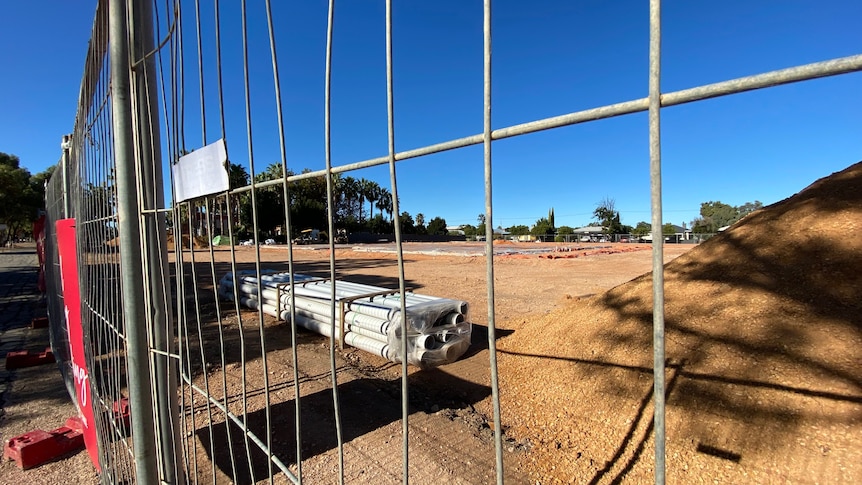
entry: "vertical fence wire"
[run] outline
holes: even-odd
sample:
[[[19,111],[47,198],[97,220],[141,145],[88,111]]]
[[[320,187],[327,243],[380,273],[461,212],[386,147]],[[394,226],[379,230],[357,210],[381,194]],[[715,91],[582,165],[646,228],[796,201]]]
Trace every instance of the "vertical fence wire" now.
[[[336,435],[338,459],[338,481],[340,485],[344,485],[344,448],[340,402],[338,388],[336,357],[336,311],[335,307],[336,295],[335,283],[336,279],[336,272],[334,242],[334,192],[332,172],[331,141],[331,92],[332,58],[335,4],[335,0],[329,0],[327,17],[324,104],[324,129],[326,190],[330,255],[329,261],[330,267],[329,273],[332,283],[330,291],[330,299],[332,303],[330,311],[331,328],[330,333],[330,368],[334,417],[336,425]]]
[[[209,142],[207,135],[206,106],[203,46],[202,23],[199,0],[195,0],[195,15],[199,85],[199,94],[201,125],[202,146]],[[215,270],[215,252],[212,244],[207,244],[209,251],[209,257],[210,273],[217,324],[219,348],[225,349],[223,323],[217,286],[217,278]],[[220,219],[224,213],[218,195],[215,199],[205,198],[206,224],[206,233],[210,239],[214,233],[212,224],[215,207],[219,207],[218,212]],[[227,439],[228,452],[231,458],[230,463],[232,481],[237,482],[237,471],[234,456],[233,431],[230,420],[226,414],[224,418],[225,435]],[[225,368],[226,364],[224,352],[219,352],[222,396],[221,404],[224,410],[229,410],[229,395]],[[208,423],[211,456],[216,456],[216,446],[222,446],[216,440],[211,417]],[[208,370],[203,372],[205,380],[206,398],[212,400],[207,376]],[[212,483],[217,483],[217,475],[214,466],[211,472]],[[224,196],[225,200],[224,208],[229,208],[228,196]],[[201,336],[199,345],[202,345],[202,357],[205,343]],[[206,405],[211,416],[209,400]],[[208,369],[207,364],[203,368]]]
[[[253,146],[251,100],[251,86],[249,80],[249,57],[248,50],[247,9],[246,0],[241,0],[242,16],[242,32],[244,87],[246,111],[247,141],[248,147],[248,159],[252,184],[251,194],[253,237],[255,249],[255,269],[257,277],[257,295],[259,303],[263,301],[262,275],[260,260],[260,247],[259,216],[256,201],[256,195],[257,191],[254,184],[256,175]],[[258,304],[258,327],[263,379],[265,425],[266,453],[267,457],[266,461],[270,483],[273,479],[272,429],[271,413],[270,382],[266,340],[265,322],[263,304]]]
[[[290,336],[295,410],[294,419],[296,448],[295,453],[296,476],[298,483],[302,484],[302,469],[301,396],[299,384],[299,364],[297,348],[296,293],[292,234],[294,233],[290,210],[291,195],[287,178],[288,170],[282,97],[272,9],[270,0],[266,0],[266,14],[272,64],[274,91],[276,107],[282,183],[282,193],[284,204],[284,215],[287,252],[288,273],[291,275],[288,286],[290,307],[288,315],[290,326]]]
[[[654,388],[655,484],[663,485],[665,480],[665,369],[664,296],[663,253],[664,241],[662,218],[661,138],[660,129],[661,90],[660,85],[661,63],[661,0],[650,0],[649,78],[649,111],[648,115],[649,133],[650,179],[652,220],[652,276],[653,298],[653,338],[654,360],[653,364]]]
[[[242,432],[246,463],[249,473],[253,475],[250,438],[247,429],[247,405],[245,364],[246,360],[245,353],[245,341],[243,329],[243,319],[240,307],[240,296],[238,286],[234,285],[233,292],[234,310],[239,332],[242,373],[242,388],[241,392],[242,408]],[[225,118],[225,109],[222,54],[220,6],[219,0],[214,0],[214,28],[216,48],[216,64],[218,99],[219,115],[222,139],[228,140]],[[232,196],[226,193],[226,198],[228,206],[228,226],[230,245],[230,268],[232,276],[238,274],[235,241],[234,225],[236,222],[234,210],[232,203],[238,203],[239,196]],[[233,472],[236,477],[237,468],[234,462],[234,455],[231,454],[230,459]],[[228,166],[229,171],[233,168]]]
[[[178,442],[173,437],[178,427],[179,420],[176,393],[178,387],[176,361],[173,356],[174,321],[168,296],[169,267],[167,245],[165,194],[164,196],[161,134],[159,128],[159,113],[156,72],[154,17],[154,7],[150,1],[142,1],[131,4],[129,32],[131,46],[130,73],[132,82],[133,138],[135,145],[135,169],[138,181],[137,191],[141,232],[139,251],[141,255],[148,344],[152,351],[149,371],[155,411],[153,418],[157,441],[156,450],[160,481],[167,483],[177,483],[179,479],[177,459],[179,452]]]
[[[502,450],[502,428],[497,359],[496,340],[495,284],[494,276],[493,213],[492,142],[492,43],[491,0],[484,0],[483,17],[483,49],[484,53],[483,72],[483,116],[484,134],[483,132],[486,235],[487,286],[488,300],[488,337],[490,374],[492,389],[492,397],[496,470],[496,481],[500,485],[504,482],[504,474]]]
[[[109,33],[110,21],[106,2],[100,2],[98,8],[79,106],[79,115],[74,133],[68,173],[73,177],[70,185],[76,222],[82,314],[81,319],[88,368],[91,373],[91,388],[100,450],[99,457],[104,482],[117,483],[139,476],[135,470],[133,448],[129,438],[131,431],[120,411],[129,393],[129,373],[128,364],[127,327],[120,295],[120,260],[118,240],[119,223],[114,119],[114,101],[116,96],[110,74],[117,63],[124,62],[108,55],[113,43]]]
[[[398,190],[395,155],[394,94],[392,31],[392,0],[387,0],[385,13],[386,47],[387,110],[387,125],[389,164],[390,183],[393,200],[393,210],[396,214],[400,214],[398,207]],[[407,357],[408,353],[407,336],[407,318],[401,318],[401,373],[402,451],[402,478],[405,485],[409,483],[409,371]],[[396,221],[394,226],[398,272],[400,307],[401,315],[406,315],[406,292],[403,249],[400,217],[396,217]]]
[[[110,51],[111,57],[111,79],[116,187],[117,191],[117,228],[119,233],[121,271],[121,288],[123,300],[123,319],[126,333],[129,397],[131,407],[137,411],[131,416],[135,464],[137,479],[144,483],[156,483],[160,478],[156,469],[155,448],[155,431],[149,421],[154,412],[149,367],[148,331],[146,318],[147,310],[143,301],[143,263],[141,255],[134,250],[141,246],[141,225],[138,217],[140,209],[136,196],[140,182],[136,174],[131,105],[132,92],[129,73],[131,56],[128,41],[128,14],[125,3],[119,0],[111,0],[109,6]]]

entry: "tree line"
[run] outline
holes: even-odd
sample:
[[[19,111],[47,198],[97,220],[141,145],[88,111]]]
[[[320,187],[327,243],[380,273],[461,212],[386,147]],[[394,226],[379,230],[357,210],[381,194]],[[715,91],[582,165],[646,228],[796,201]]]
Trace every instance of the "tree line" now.
[[[698,234],[714,234],[721,228],[731,225],[751,213],[764,207],[761,201],[747,202],[739,206],[733,206],[717,201],[710,201],[701,203],[700,216],[690,223],[691,232]],[[634,226],[622,224],[619,211],[615,207],[615,199],[606,197],[597,204],[590,222],[602,228],[602,233],[609,235],[630,235],[641,237],[651,234],[651,223],[642,220]],[[554,209],[551,208],[547,217],[539,218],[532,226],[522,225],[515,225],[505,229],[511,236],[531,235],[536,236],[565,236],[573,234],[575,229],[569,226],[556,227],[554,220]],[[467,236],[485,235],[485,214],[479,214],[477,226],[469,225],[461,226]],[[677,230],[672,223],[664,223],[661,232],[666,236],[675,234]],[[681,226],[686,230],[686,223]]]
[[[739,206],[733,206],[717,201],[712,201],[701,203],[700,217],[691,222],[693,233],[716,233],[719,229],[733,224],[749,214],[762,208],[763,204],[759,201],[755,200],[754,202],[747,202]]]
[[[392,234],[394,230],[393,198],[390,190],[371,180],[338,174],[332,174],[333,203],[335,227],[352,233],[361,232],[380,234]],[[288,193],[291,223],[297,229],[326,229],[328,225],[327,182],[325,177],[312,177],[289,182]],[[258,228],[262,236],[274,235],[285,222],[285,203],[282,183],[255,189]],[[252,234],[253,222],[252,199],[250,191],[231,195],[229,206],[222,201],[213,201],[209,209],[214,216],[226,216],[230,210],[235,224],[234,231],[238,238],[244,238]],[[445,218],[437,217],[427,219],[423,213],[412,215],[404,210],[399,217],[403,234],[447,235]],[[228,171],[231,190],[249,185],[251,178],[243,165],[231,163]],[[281,163],[274,163],[253,177],[256,183],[280,179],[285,175]],[[287,170],[287,178],[296,175],[292,170]],[[300,174],[309,173],[311,169],[304,169]]]
[[[31,232],[33,221],[37,218],[38,210],[44,208],[45,182],[49,179],[54,167],[50,167],[46,170],[37,174],[33,175],[25,168],[21,166],[19,157],[11,154],[0,152],[0,224],[6,225],[6,229],[0,236],[0,243],[5,243],[6,238],[23,237]]]

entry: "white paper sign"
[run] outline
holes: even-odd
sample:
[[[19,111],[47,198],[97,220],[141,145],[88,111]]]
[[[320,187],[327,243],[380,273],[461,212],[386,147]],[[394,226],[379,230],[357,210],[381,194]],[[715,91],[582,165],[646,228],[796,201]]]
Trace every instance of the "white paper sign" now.
[[[227,160],[226,147],[223,138],[211,144],[203,147],[181,157],[172,168],[176,201],[179,202],[207,195],[224,192],[229,189],[229,179],[225,164]]]

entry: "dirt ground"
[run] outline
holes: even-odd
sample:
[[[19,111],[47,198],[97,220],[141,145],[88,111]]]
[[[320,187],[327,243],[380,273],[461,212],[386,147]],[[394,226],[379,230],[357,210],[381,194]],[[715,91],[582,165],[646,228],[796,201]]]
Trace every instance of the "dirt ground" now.
[[[494,480],[493,418],[488,355],[486,263],[483,243],[405,244],[405,285],[419,293],[469,301],[474,343],[460,361],[428,371],[410,367],[410,477],[418,483],[436,482],[443,475],[452,483],[488,483]],[[504,255],[495,258],[495,306],[498,342],[516,338],[526,324],[574,301],[605,291],[651,269],[651,247],[647,245],[516,244],[502,243]],[[366,421],[345,431],[345,477],[353,483],[399,483],[401,474],[400,366],[349,347],[336,353],[341,409],[345,423]],[[266,436],[264,388],[270,388],[271,427],[280,436],[293,436],[294,392],[292,388],[293,364],[288,327],[268,317],[264,318],[269,383],[262,382],[259,323],[255,313],[244,311],[245,360],[247,397],[245,405],[260,436]],[[300,330],[298,348],[303,414],[304,453],[303,476],[312,483],[333,483],[337,468],[330,384],[328,339]],[[221,301],[223,345],[203,345],[208,370],[206,383],[200,371],[199,342],[218,342],[217,326],[204,324],[199,334],[192,325],[190,368],[197,370],[199,387],[209,384],[211,394],[222,400],[226,394],[236,415],[242,413],[241,357],[235,314]],[[240,483],[250,483],[269,475],[263,457],[253,458],[250,471],[231,463],[229,450],[209,450],[211,433],[217,443],[232,442],[234,455],[246,449],[234,428],[232,441],[224,424],[209,429],[202,399],[196,398],[198,413],[187,418],[187,435],[194,435],[199,457],[198,477],[208,480],[213,472],[205,462],[216,455],[216,477],[226,481],[235,476]],[[391,288],[398,287],[397,255],[387,245],[367,245],[336,250],[338,278]],[[507,391],[503,388],[504,459],[507,483],[552,483],[552,476],[533,476],[530,460],[538,443],[530,433],[515,433]],[[294,250],[296,272],[321,276],[329,275],[329,250],[303,247]],[[204,313],[214,313],[208,250],[195,253],[197,279],[185,282],[199,289],[199,302]],[[283,247],[260,247],[262,269],[286,269],[287,250]],[[240,268],[250,268],[257,250],[253,247],[237,247],[236,256]],[[229,269],[230,251],[223,248],[214,251],[217,278]],[[295,459],[294,439],[283,439],[272,447],[277,455]],[[668,245],[664,255],[668,262],[694,245]],[[221,372],[219,349],[224,347],[227,372]],[[192,253],[186,252],[183,259],[190,261]]]
[[[859,483],[862,479],[862,320],[862,263],[862,240],[853,232],[862,225],[862,164],[816,183],[793,197],[754,213],[724,233],[700,245],[665,245],[666,321],[667,479],[669,483]],[[654,475],[652,301],[649,246],[630,245],[541,253],[531,244],[494,258],[495,306],[507,483],[651,483]],[[480,249],[465,247],[452,257],[438,247],[407,244],[404,248],[406,286],[420,293],[469,301],[474,329],[473,346],[460,361],[429,371],[410,368],[410,472],[415,482],[489,483],[493,480],[492,413],[488,372],[486,263]],[[343,414],[352,427],[345,441],[345,477],[357,483],[398,483],[400,475],[399,366],[349,348],[336,353]],[[332,435],[326,340],[302,331],[298,347],[302,372],[303,420],[310,419],[313,445],[304,445],[303,475],[313,483],[330,483],[337,468],[334,439],[321,445],[315,438]],[[396,255],[383,246],[337,249],[335,256],[338,278],[390,288],[398,287]],[[290,344],[276,322],[264,319],[268,360],[278,362],[279,388],[292,394]],[[237,249],[241,268],[249,268],[259,250],[262,269],[286,269],[286,249],[275,247]],[[295,249],[295,271],[327,277],[330,257],[328,250]],[[228,271],[229,251],[216,251],[217,274]],[[291,397],[282,397],[273,410],[292,416]],[[258,374],[258,360],[247,357],[247,375]],[[274,387],[247,376],[246,388]],[[278,453],[291,457],[292,442]],[[261,325],[252,314],[247,329]],[[229,474],[223,459],[218,477]],[[261,413],[263,401],[249,405]],[[208,264],[197,259],[202,275]],[[207,287],[203,277],[195,287]],[[236,394],[239,384],[226,388]]]
[[[858,257],[862,252],[862,163],[815,183],[795,196],[752,214],[726,232],[700,245],[665,244],[666,396],[667,400],[667,483],[862,483],[862,266]],[[409,470],[412,483],[494,483],[493,429],[504,430],[505,483],[652,483],[654,470],[651,246],[629,244],[592,246],[564,245],[506,244],[506,254],[494,257],[495,303],[502,420],[494,424],[489,373],[487,268],[481,245],[406,244],[404,250],[406,286],[420,293],[469,301],[474,343],[460,361],[431,370],[409,370]],[[307,483],[336,483],[339,469],[329,362],[336,366],[344,451],[344,473],[347,483],[401,483],[401,367],[353,348],[331,352],[326,338],[300,330],[294,347],[289,325],[243,310],[241,326],[231,303],[215,300],[212,283],[230,270],[231,250],[217,247],[211,264],[209,249],[183,252],[186,314],[181,355],[195,385],[223,403],[270,447],[287,469],[297,472],[294,411],[298,393],[302,412],[302,475]],[[255,447],[247,445],[237,426],[225,426],[225,415],[186,385],[182,396],[185,466],[203,482],[257,483],[276,471],[276,484],[287,482]],[[398,288],[397,257],[386,244],[338,248],[334,254],[338,278],[390,288]],[[237,268],[251,269],[259,255],[261,269],[288,270],[286,247],[236,247]],[[302,246],[294,250],[295,272],[328,277],[330,251]]]

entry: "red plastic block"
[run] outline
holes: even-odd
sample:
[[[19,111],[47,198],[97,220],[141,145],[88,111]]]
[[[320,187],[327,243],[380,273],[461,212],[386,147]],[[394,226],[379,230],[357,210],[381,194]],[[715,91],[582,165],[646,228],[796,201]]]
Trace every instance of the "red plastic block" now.
[[[128,428],[130,425],[130,406],[128,398],[124,398],[119,399],[121,400],[113,402],[113,407],[114,419],[122,423],[124,427]]]
[[[42,352],[33,352],[28,350],[20,351],[15,351],[7,353],[6,360],[6,369],[9,370],[51,363],[55,363],[55,359],[51,349],[48,347]]]
[[[84,445],[83,434],[79,431],[64,426],[48,432],[41,430],[35,430],[7,441],[4,447],[4,457],[15,461],[20,468],[26,470],[58,458],[69,453],[83,449]]]
[[[80,417],[71,417],[66,420],[65,426],[71,429],[76,431],[83,432],[83,423]]]

